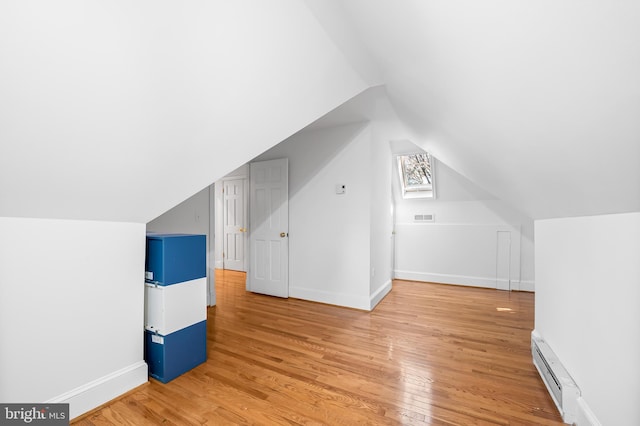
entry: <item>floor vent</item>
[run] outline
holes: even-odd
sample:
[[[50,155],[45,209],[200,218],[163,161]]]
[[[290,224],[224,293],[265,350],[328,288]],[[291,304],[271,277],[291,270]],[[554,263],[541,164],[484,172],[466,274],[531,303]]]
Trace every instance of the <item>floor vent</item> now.
[[[579,389],[571,377],[555,355],[547,343],[538,336],[534,331],[531,340],[533,362],[561,414],[564,422],[572,425],[576,419],[578,405],[577,401],[581,394]]]

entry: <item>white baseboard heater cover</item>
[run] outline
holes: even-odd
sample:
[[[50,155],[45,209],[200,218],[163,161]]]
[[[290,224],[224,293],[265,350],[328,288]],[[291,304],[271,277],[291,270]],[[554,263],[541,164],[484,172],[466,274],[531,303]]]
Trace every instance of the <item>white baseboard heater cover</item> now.
[[[578,405],[578,399],[581,395],[580,390],[547,343],[534,331],[532,334],[531,342],[533,362],[561,414],[564,422],[568,424],[573,424],[576,420]]]

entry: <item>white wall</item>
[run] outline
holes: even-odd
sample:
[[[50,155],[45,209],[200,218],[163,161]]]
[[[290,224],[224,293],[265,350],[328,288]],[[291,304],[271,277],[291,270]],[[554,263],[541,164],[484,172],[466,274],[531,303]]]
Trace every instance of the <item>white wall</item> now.
[[[518,255],[518,231],[505,226],[495,225],[433,224],[396,224],[396,250],[395,255],[396,263],[395,278],[432,282],[494,288],[501,288],[497,282],[497,270],[498,232],[510,232],[512,239],[511,251],[514,257]],[[511,261],[511,274],[518,275],[517,265]],[[503,289],[508,289],[506,282]]]
[[[0,335],[2,339],[0,350],[0,400],[4,402],[69,402],[72,417],[91,409],[147,381],[147,367],[143,360],[143,329],[145,224],[12,218],[0,217]]]
[[[393,182],[395,206],[396,257],[395,276],[401,278],[496,288],[497,232],[509,232],[511,236],[510,269],[511,289],[534,291],[534,257],[533,220],[482,189],[443,163],[435,159],[436,199],[402,199],[397,167],[394,161],[393,169],[394,177]],[[417,214],[434,214],[435,223],[416,223],[413,217]],[[413,145],[400,141],[393,144],[394,153],[410,152]]]
[[[146,229],[151,232],[174,233],[201,234],[209,235],[209,220],[210,216],[209,205],[209,194],[210,188],[207,187],[181,203],[149,222]]]
[[[371,216],[371,139],[371,128],[364,123],[310,130],[298,133],[256,159],[263,160],[285,157],[289,158],[289,296],[304,299],[369,310],[371,306],[370,292]],[[339,184],[346,184],[346,194],[337,196],[334,188]]]
[[[547,342],[581,389],[584,401],[602,425],[640,425],[640,362],[640,247],[640,212],[624,214],[544,220],[535,221],[536,255],[536,296],[535,329]]]

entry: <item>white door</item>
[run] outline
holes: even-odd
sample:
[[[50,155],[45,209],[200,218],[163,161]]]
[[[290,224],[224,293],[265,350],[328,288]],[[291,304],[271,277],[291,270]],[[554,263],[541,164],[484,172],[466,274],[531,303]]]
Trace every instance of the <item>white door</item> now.
[[[244,179],[223,180],[223,215],[224,231],[223,254],[223,268],[240,271],[245,271],[244,261],[246,242],[246,222],[244,184]]]
[[[283,159],[250,163],[250,265],[247,278],[247,289],[253,292],[282,297],[288,297],[288,159]]]

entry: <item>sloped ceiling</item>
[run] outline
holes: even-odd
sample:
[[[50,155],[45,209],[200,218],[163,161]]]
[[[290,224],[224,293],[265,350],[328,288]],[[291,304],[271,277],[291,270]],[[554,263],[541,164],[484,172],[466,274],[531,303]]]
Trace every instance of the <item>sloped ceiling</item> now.
[[[0,215],[147,222],[368,88],[382,83],[401,126],[414,142],[481,187],[534,218],[640,211],[640,48],[640,3],[572,0],[524,2],[502,1],[348,0],[140,1],[85,2],[80,0],[32,1],[9,0],[0,3]]]
[[[179,2],[165,0],[88,2],[78,0],[38,1],[11,0],[0,2],[0,216],[35,217],[147,222],[292,134],[368,87],[368,83],[348,62],[304,3],[294,0],[195,1]]]
[[[534,218],[541,218],[638,211],[640,204],[640,3],[572,0],[524,2],[502,1],[334,0],[343,10],[377,66],[392,103],[401,119],[418,137],[413,142],[431,151],[440,159],[482,187]]]

